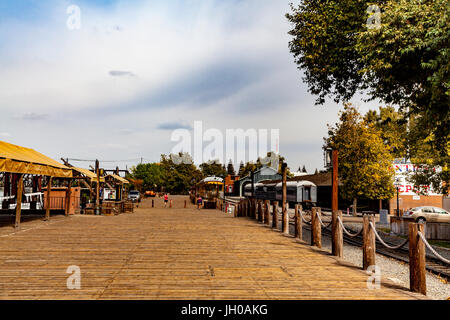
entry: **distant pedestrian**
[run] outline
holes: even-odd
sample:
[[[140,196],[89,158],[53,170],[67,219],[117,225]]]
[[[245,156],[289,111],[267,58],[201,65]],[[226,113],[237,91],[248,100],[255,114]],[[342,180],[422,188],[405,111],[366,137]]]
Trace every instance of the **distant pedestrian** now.
[[[167,192],[164,196],[164,205],[165,209],[167,205],[169,198],[168,200],[168,196]]]
[[[197,199],[197,205],[199,210],[201,209],[203,202],[203,201],[200,195],[199,195]]]

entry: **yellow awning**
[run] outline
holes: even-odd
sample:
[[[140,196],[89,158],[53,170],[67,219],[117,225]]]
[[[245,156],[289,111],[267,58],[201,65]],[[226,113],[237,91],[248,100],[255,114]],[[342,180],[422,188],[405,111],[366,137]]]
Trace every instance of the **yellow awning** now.
[[[105,177],[111,177],[124,184],[129,184],[129,181],[127,180],[126,179],[114,174],[109,174]]]
[[[91,182],[97,182],[97,175],[93,172],[87,169],[80,168],[76,167],[71,167],[71,169],[85,176],[90,179]],[[100,177],[100,183],[105,182],[105,181],[104,177]]]
[[[18,173],[27,174],[40,175],[69,178],[73,176],[72,170],[60,163],[32,149],[19,146],[0,141],[0,172]]]

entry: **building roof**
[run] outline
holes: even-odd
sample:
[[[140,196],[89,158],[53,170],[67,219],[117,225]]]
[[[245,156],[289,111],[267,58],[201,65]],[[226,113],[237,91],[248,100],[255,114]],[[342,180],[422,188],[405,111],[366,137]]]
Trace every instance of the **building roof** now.
[[[129,181],[124,178],[121,177],[115,174],[108,174],[108,175],[104,177],[107,178],[109,177],[116,180],[117,181],[118,181],[123,184],[129,184]]]
[[[97,175],[93,172],[87,169],[79,168],[75,167],[71,167],[72,170],[83,175],[89,179],[90,179],[91,182],[97,182]],[[105,178],[104,177],[100,177],[100,182],[105,182]]]
[[[32,149],[23,147],[0,141],[0,172],[18,173],[27,174],[40,175],[69,178],[73,177],[73,172],[70,168],[36,151]]]
[[[299,176],[291,178],[288,178],[287,181],[302,181],[304,180],[309,181],[313,183],[317,186],[332,186],[332,174],[331,172],[327,172],[325,173],[320,173],[316,174]],[[267,184],[278,183],[282,181],[279,179],[277,180],[268,181],[264,181],[261,183]],[[341,183],[339,180],[339,185],[341,185]]]

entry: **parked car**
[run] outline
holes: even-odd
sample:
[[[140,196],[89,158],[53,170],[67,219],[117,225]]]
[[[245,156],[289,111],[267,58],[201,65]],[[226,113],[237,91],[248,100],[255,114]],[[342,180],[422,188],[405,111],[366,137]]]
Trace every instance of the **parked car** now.
[[[140,192],[136,190],[133,190],[129,192],[128,196],[128,200],[130,200],[134,202],[141,202],[141,199]]]
[[[422,206],[411,209],[407,211],[403,214],[404,217],[413,218],[417,222],[446,222],[450,223],[450,213],[444,209],[436,207],[430,206]]]

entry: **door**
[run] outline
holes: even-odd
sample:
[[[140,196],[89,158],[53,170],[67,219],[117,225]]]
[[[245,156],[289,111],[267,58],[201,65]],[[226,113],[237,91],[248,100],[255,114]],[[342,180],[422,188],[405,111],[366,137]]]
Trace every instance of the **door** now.
[[[424,216],[427,222],[436,222],[437,220],[437,215],[434,211],[432,207],[424,207],[422,210]]]

